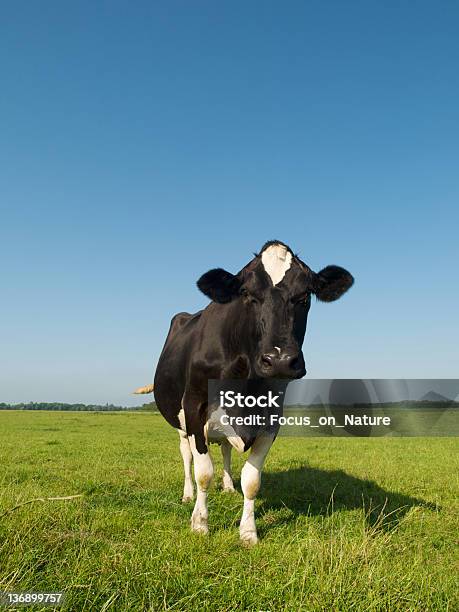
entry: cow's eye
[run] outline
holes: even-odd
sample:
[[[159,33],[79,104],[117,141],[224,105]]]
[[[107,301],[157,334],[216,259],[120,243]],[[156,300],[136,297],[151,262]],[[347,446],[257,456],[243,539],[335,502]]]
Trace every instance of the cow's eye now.
[[[245,288],[242,288],[241,291],[241,295],[245,298],[247,302],[251,302],[251,303],[255,304],[259,303],[259,300]]]
[[[310,297],[309,295],[305,295],[295,301],[295,304],[297,304],[301,306],[306,307],[308,306],[310,301]]]

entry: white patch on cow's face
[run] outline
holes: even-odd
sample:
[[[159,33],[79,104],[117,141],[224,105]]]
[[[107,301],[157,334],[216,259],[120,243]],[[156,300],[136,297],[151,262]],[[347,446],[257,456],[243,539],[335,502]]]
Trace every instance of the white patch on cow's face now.
[[[283,278],[290,267],[292,262],[292,255],[287,248],[287,247],[281,244],[274,244],[264,250],[261,257],[262,263],[266,272],[270,277],[275,287]]]

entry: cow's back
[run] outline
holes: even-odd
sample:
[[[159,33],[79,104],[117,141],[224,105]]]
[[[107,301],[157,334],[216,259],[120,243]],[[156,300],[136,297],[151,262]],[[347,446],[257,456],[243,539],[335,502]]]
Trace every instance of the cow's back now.
[[[185,390],[188,365],[193,342],[192,338],[201,318],[202,310],[195,314],[191,314],[184,312],[178,314],[173,317],[165,344],[159,359],[155,374],[154,385],[155,400],[159,410],[168,422],[177,429],[180,425],[177,415],[181,409],[181,401]]]

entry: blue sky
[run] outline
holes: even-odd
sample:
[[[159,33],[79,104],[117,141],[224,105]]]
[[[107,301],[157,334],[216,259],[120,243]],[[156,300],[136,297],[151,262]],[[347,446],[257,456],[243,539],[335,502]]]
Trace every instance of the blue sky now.
[[[46,401],[138,403],[130,389],[150,382],[172,315],[179,310],[196,311],[208,303],[194,283],[205,270],[218,265],[237,272],[267,239],[277,238],[289,243],[314,270],[333,263],[347,267],[357,279],[354,288],[336,304],[313,303],[304,350],[309,377],[428,378],[457,377],[459,371],[457,310],[459,301],[457,228],[459,187],[458,62],[458,4],[453,2],[232,2],[9,2],[0,8],[0,58],[2,82],[0,101],[0,242],[2,293],[0,305],[0,401]]]

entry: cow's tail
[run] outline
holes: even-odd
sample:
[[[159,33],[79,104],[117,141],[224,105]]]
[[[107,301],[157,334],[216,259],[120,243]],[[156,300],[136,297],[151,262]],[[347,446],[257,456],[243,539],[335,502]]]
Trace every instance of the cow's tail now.
[[[136,394],[149,394],[153,392],[154,390],[154,385],[152,384],[137,388],[133,393]]]

